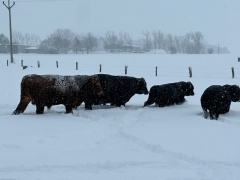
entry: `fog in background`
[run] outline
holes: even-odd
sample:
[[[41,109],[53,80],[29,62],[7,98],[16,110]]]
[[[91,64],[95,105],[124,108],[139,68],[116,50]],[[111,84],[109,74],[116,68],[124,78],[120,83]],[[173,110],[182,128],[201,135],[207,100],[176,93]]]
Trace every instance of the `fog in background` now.
[[[233,53],[240,52],[240,22],[239,24],[240,16],[240,0],[120,0],[68,0],[15,0],[15,5],[12,9],[12,30],[24,33],[33,33],[39,35],[43,40],[54,31],[59,28],[68,28],[77,33],[84,33],[91,32],[98,36],[104,36],[107,31],[113,31],[117,33],[122,32],[128,32],[134,38],[141,38],[143,31],[147,30],[151,32],[155,30],[159,30],[167,34],[178,35],[183,35],[188,32],[195,31],[199,31],[204,35],[204,39],[209,43],[227,47]],[[9,37],[8,10],[1,2],[0,9],[0,34],[2,33]],[[7,0],[4,1],[7,5]]]

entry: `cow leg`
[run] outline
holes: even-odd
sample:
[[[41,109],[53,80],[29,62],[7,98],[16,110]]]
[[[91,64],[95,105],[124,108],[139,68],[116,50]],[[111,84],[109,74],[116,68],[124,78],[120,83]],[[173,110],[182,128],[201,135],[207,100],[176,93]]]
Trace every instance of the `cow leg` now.
[[[90,102],[85,102],[85,109],[90,110],[92,110],[92,103]]]
[[[218,114],[215,110],[210,110],[212,109],[209,110],[210,118],[211,120],[216,119],[217,120],[219,116],[219,112]]]
[[[204,109],[203,107],[204,118],[207,119],[208,118],[208,114],[207,109]]]
[[[64,104],[66,111],[66,113],[72,113],[72,104]]]
[[[157,107],[161,107],[168,106],[161,103],[155,103],[159,106]]]
[[[81,105],[83,101],[79,99],[76,99],[73,104],[73,108],[76,109]]]
[[[36,113],[39,114],[43,114],[44,112],[44,104],[42,103],[36,103]]]
[[[50,110],[52,106],[53,105],[47,105],[47,109]]]
[[[115,106],[118,107],[122,107],[120,106],[124,104],[120,102],[116,102]]]
[[[186,101],[184,97],[182,98],[180,98],[176,103],[176,104],[180,105],[184,103]]]
[[[28,105],[31,100],[31,98],[27,96],[23,97],[22,97],[19,104],[18,105],[16,109],[13,113],[13,114],[17,115],[24,112]]]
[[[216,113],[215,115],[215,119],[218,120],[219,116],[219,113]]]

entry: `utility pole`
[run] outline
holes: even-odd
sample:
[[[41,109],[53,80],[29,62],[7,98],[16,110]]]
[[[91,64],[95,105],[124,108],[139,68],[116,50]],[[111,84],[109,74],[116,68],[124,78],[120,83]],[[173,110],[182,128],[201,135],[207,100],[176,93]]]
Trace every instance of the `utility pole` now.
[[[10,7],[10,0],[8,0],[8,7],[4,2],[3,0],[3,6],[4,4],[7,9],[8,9],[9,13],[9,21],[10,35],[10,59],[11,61],[9,62],[14,63],[13,56],[12,41],[12,33],[11,18],[11,9],[15,4],[15,2],[13,2],[13,3]]]

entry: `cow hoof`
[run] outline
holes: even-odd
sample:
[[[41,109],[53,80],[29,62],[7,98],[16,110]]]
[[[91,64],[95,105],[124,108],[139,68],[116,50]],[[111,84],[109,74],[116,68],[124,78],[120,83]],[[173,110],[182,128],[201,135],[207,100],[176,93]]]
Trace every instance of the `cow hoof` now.
[[[43,114],[45,112],[41,111],[36,111],[36,114]]]
[[[13,115],[19,115],[20,113],[20,112],[15,110],[12,114]]]

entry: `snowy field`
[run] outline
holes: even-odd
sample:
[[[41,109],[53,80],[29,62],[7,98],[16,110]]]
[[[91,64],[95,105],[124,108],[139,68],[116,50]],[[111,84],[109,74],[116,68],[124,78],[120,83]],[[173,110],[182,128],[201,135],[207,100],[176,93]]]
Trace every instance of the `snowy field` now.
[[[220,116],[218,121],[214,120],[204,119],[200,104],[200,98],[204,90],[212,84],[240,84],[240,64],[237,60],[238,55],[179,55],[157,54],[114,54],[70,55],[50,55],[22,54],[14,55],[15,63],[7,65],[8,55],[0,55],[0,180],[67,180],[71,179],[96,180],[240,180],[240,103],[232,103],[230,112]],[[99,64],[102,64],[102,73],[117,75],[124,75],[124,67],[128,65],[128,76],[145,77],[149,90],[152,85],[183,81],[191,81],[195,88],[195,96],[186,97],[187,101],[182,105],[160,108],[153,106],[142,108],[143,104],[147,99],[149,95],[136,95],[127,103],[126,107],[94,106],[92,111],[85,110],[83,104],[71,114],[65,114],[65,109],[63,105],[53,106],[51,110],[41,115],[36,115],[34,105],[30,104],[22,115],[11,115],[20,101],[20,83],[23,76],[27,74],[59,74],[64,75],[87,74],[94,74],[99,73]],[[193,77],[189,77],[188,67],[192,67]],[[232,78],[231,67],[235,69],[235,78]],[[155,76],[155,66],[157,66],[159,75]],[[28,66],[24,71],[21,65],[23,59],[23,65]],[[41,64],[39,69],[37,65],[38,60]],[[78,62],[78,70],[76,70],[76,62]],[[58,60],[58,69],[55,65]]]

